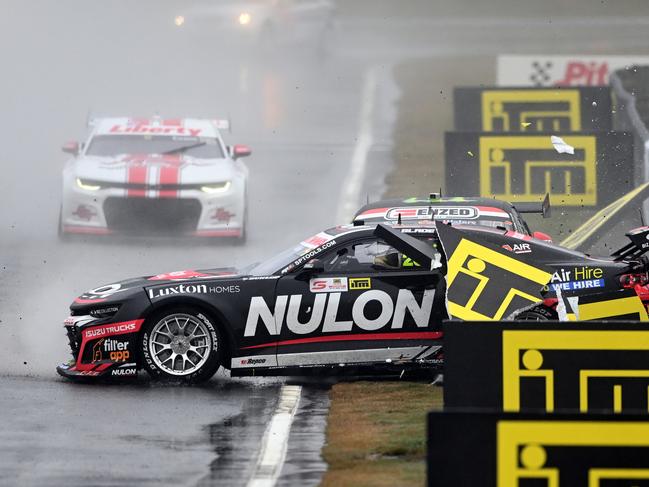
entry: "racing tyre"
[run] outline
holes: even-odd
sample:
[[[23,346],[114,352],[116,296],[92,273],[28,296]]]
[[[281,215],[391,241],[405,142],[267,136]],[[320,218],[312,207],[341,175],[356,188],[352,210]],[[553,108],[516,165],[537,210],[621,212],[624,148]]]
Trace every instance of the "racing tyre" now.
[[[190,308],[176,308],[159,313],[148,320],[140,337],[140,345],[142,364],[151,377],[158,380],[197,383],[205,381],[212,377],[221,364],[223,344],[219,331],[211,319],[201,312]]]
[[[516,320],[542,321],[557,320],[559,315],[553,310],[544,306],[538,306],[523,312],[516,316]]]

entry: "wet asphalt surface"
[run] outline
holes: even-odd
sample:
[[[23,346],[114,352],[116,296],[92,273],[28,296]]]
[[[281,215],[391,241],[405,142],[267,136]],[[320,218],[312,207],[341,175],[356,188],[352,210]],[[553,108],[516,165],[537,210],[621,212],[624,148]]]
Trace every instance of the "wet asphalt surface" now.
[[[167,1],[113,2],[3,0],[0,21],[0,53],[4,68],[0,81],[1,115],[0,242],[0,485],[245,485],[255,462],[260,442],[284,379],[233,379],[222,371],[202,387],[172,387],[153,384],[144,379],[133,385],[84,385],[68,383],[55,375],[54,367],[69,355],[61,324],[73,297],[90,288],[130,276],[228,265],[243,265],[264,258],[334,223],[336,211],[357,137],[364,79],[371,68],[378,75],[373,117],[374,140],[360,201],[381,195],[384,175],[389,171],[396,91],[391,71],[397,60],[422,56],[439,57],[441,70],[445,56],[495,55],[499,52],[577,52],[592,48],[593,28],[587,22],[519,23],[494,18],[488,25],[475,18],[453,23],[441,18],[387,22],[385,18],[340,19],[330,53],[322,58],[300,47],[258,58],[205,27],[175,28],[172,18],[183,13],[182,3]],[[60,173],[66,157],[58,149],[65,140],[83,137],[88,112],[100,115],[161,115],[232,118],[233,130],[225,142],[250,144],[250,231],[246,246],[149,238],[121,240],[84,239],[61,243],[55,232],[60,198]],[[304,387],[279,485],[316,485],[325,467],[320,458],[328,402],[325,383],[299,381]],[[639,51],[647,39],[633,19],[629,26],[597,24],[598,32],[612,41],[596,50]],[[476,83],[491,75],[476,72]]]

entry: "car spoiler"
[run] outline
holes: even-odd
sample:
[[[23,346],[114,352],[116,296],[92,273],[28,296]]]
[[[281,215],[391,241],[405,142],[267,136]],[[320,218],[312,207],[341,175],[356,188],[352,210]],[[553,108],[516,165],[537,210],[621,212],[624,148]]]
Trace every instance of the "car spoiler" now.
[[[547,193],[542,202],[521,202],[513,203],[512,206],[520,213],[533,213],[542,214],[543,218],[547,218],[551,216],[551,212],[550,199],[549,193]]]
[[[649,250],[649,227],[645,226],[631,230],[625,234],[632,242],[611,254],[615,261],[620,261],[630,259],[637,259]]]
[[[405,254],[426,269],[431,269],[434,262],[436,253],[431,246],[418,239],[386,225],[382,224],[378,224],[374,231],[375,235],[380,238],[393,247]]]

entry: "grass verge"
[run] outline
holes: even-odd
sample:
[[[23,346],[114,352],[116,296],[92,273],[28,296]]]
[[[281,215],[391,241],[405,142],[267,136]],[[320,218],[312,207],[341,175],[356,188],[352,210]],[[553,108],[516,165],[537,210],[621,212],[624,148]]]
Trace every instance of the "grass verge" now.
[[[425,484],[426,422],[426,413],[433,409],[442,409],[442,389],[427,383],[403,382],[369,382],[337,383],[331,390],[331,405],[326,433],[327,441],[322,454],[329,467],[322,483],[323,487],[366,486],[380,487],[387,486],[421,486]]]

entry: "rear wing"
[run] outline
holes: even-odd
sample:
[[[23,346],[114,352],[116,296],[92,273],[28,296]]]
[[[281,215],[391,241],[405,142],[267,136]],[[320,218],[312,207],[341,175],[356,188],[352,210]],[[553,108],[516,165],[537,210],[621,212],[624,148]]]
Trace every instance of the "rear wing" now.
[[[649,250],[649,227],[643,226],[629,231],[626,235],[632,242],[611,254],[615,261],[620,261],[630,259],[637,259]]]
[[[542,214],[543,218],[547,218],[551,216],[551,210],[549,193],[545,193],[547,194],[542,202],[521,202],[513,203],[512,206],[520,213],[531,213]]]
[[[435,261],[436,253],[431,246],[418,239],[386,225],[382,224],[378,224],[374,230],[374,234],[399,251],[407,255],[426,269],[431,269]]]

